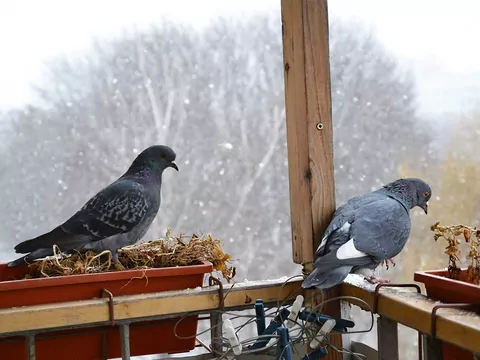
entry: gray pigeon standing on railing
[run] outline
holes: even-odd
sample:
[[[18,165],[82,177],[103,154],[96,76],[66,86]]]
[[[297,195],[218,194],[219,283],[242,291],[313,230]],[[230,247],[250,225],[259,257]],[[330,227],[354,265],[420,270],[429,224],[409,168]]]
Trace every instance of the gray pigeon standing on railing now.
[[[431,187],[421,179],[407,178],[394,181],[373,192],[352,198],[337,209],[316,252],[313,264],[315,268],[302,283],[303,288],[316,288],[325,290],[342,283],[349,273],[353,273],[363,269],[375,269],[380,263],[389,261],[401,252],[409,238],[411,226],[409,211],[418,206],[428,213],[428,201],[431,196]],[[373,283],[386,281],[371,276],[366,279]]]
[[[163,171],[170,167],[179,170],[174,161],[177,155],[170,147],[162,145],[154,145],[144,150],[138,155],[124,175],[91,198],[81,209],[65,222],[51,231],[36,238],[19,243],[15,248],[16,253],[29,254],[9,263],[10,267],[17,266],[33,260],[53,255],[53,246],[57,245],[62,252],[67,252],[92,250],[96,252],[107,250],[112,251],[112,259],[117,269],[122,269],[118,256],[117,250],[125,246],[133,244],[144,236],[158,212],[161,201],[161,188]]]

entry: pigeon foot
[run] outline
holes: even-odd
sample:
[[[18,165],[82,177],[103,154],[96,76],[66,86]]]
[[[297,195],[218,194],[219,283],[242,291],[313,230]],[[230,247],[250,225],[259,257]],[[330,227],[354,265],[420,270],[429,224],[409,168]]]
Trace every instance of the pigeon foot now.
[[[370,277],[365,277],[365,280],[372,284],[385,284],[390,283],[390,280],[389,280],[378,278],[374,276],[368,276]]]
[[[115,263],[114,266],[116,271],[123,271],[125,270],[124,266],[120,263]]]
[[[386,270],[389,270],[389,262],[394,268],[396,264],[393,259],[394,258],[390,258],[390,259],[383,260],[381,263],[382,267],[384,265],[386,266]]]
[[[112,261],[114,264],[114,266],[117,271],[121,271],[125,270],[125,268],[121,263],[119,260],[118,254],[119,253],[115,251],[112,255]]]

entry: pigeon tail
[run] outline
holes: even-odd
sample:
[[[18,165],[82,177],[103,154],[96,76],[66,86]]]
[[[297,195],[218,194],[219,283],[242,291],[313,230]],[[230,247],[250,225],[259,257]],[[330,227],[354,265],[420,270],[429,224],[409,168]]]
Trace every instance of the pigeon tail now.
[[[51,248],[42,248],[34,251],[27,255],[21,257],[15,260],[8,263],[8,267],[14,267],[29,263],[36,259],[41,258],[42,258],[53,255],[53,249]]]
[[[55,244],[59,246],[60,250],[63,248],[72,248],[72,245],[82,245],[86,243],[89,239],[85,236],[72,234],[65,232],[61,226],[59,226],[48,233],[44,234],[32,239],[24,241],[16,245],[14,249],[16,253],[24,253],[33,252],[38,249],[49,248],[53,247]]]
[[[309,276],[302,282],[302,287],[307,289],[310,288],[317,288],[322,290],[326,290],[331,288],[342,283],[351,271],[354,266],[340,266],[342,267],[335,268],[328,272],[321,273],[316,267]]]

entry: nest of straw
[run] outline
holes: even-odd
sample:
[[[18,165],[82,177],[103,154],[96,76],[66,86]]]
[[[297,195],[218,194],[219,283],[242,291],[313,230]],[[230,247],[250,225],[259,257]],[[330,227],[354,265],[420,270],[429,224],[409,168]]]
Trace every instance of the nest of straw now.
[[[209,235],[200,235],[194,234],[188,239],[182,232],[177,236],[172,236],[169,228],[165,238],[129,246],[119,250],[119,261],[125,269],[144,269],[196,265],[204,261],[210,261],[213,265],[215,270],[220,272],[228,282],[235,276],[235,268],[230,265],[231,255],[223,252],[221,241]],[[119,270],[112,261],[112,254],[108,250],[97,254],[91,251],[75,253],[71,255],[64,255],[56,244],[53,249],[55,255],[29,264],[29,273],[25,278],[51,277],[84,274],[100,273]]]

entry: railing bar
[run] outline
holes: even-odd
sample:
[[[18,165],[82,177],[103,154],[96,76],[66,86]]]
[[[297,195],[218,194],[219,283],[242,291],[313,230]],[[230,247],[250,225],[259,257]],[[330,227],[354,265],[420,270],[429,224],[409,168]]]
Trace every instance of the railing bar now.
[[[424,360],[443,360],[443,342],[440,340],[427,335],[423,335]]]
[[[380,315],[377,320],[377,328],[378,350],[378,360],[399,360],[398,335],[398,323],[390,319],[386,318]]]
[[[36,358],[35,340],[35,336],[34,334],[30,334],[26,336],[26,341],[27,359],[30,360],[35,360]]]
[[[222,351],[222,342],[221,344],[222,336],[222,314],[217,312],[211,313],[210,320],[211,332],[210,330],[211,340],[211,351],[216,355],[220,355]]]
[[[130,360],[130,331],[129,324],[127,323],[123,323],[119,325],[120,329],[121,353],[122,355],[122,360]]]
[[[110,322],[100,322],[98,323],[92,323],[72,326],[54,327],[46,329],[36,329],[35,332],[41,334],[45,334],[41,338],[48,337],[47,333],[65,330],[91,328],[105,326],[109,326]],[[183,316],[187,313],[177,313],[173,314],[127,319],[134,327],[142,326],[142,322],[171,319],[172,318],[178,318],[179,316]],[[1,338],[9,338],[19,336],[23,337],[32,331],[26,331],[7,333],[0,333],[0,342],[11,342],[12,340],[4,340]],[[208,310],[204,310],[192,312],[188,312],[188,316],[201,315],[207,315],[207,316],[199,318],[199,320],[209,320],[209,314],[213,311],[210,309]],[[251,310],[252,305],[243,305],[228,307],[226,311],[230,312]],[[281,302],[284,305],[291,305],[295,299],[289,299],[291,300]],[[270,302],[265,304],[270,308],[277,306],[276,302]],[[149,324],[145,324],[145,326],[149,326]],[[24,340],[16,340],[20,342]],[[56,334],[55,337],[60,336]]]

